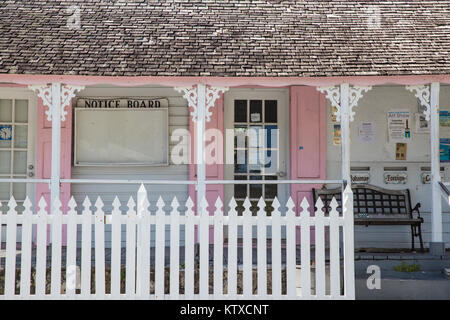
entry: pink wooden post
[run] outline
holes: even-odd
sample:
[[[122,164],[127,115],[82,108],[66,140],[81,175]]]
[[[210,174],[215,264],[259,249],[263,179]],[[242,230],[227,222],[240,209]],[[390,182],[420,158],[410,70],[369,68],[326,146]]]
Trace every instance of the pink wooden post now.
[[[47,120],[46,109],[41,98],[38,98],[37,127],[36,168],[36,179],[51,179],[51,152],[52,122]],[[61,179],[71,179],[72,129],[72,105],[70,104],[64,109],[67,111],[66,120],[61,123]],[[62,210],[65,215],[68,210],[68,203],[70,196],[70,183],[65,183],[61,185],[61,193]],[[50,192],[48,184],[36,184],[36,204],[43,195],[48,205],[50,203]],[[62,234],[63,245],[66,245],[66,226],[63,226],[63,236]],[[48,229],[48,241],[50,231]],[[48,207],[49,212],[50,212],[50,207]]]
[[[303,86],[292,86],[290,92],[290,179],[326,179],[326,103],[325,96],[317,91],[315,87]],[[290,186],[290,194],[296,205],[296,215],[299,215],[300,204],[305,196],[310,204],[310,210],[314,210],[312,192],[312,188],[321,188],[320,184],[299,184]],[[297,232],[297,244],[300,244],[300,236]],[[311,234],[311,240],[314,244],[314,231]]]

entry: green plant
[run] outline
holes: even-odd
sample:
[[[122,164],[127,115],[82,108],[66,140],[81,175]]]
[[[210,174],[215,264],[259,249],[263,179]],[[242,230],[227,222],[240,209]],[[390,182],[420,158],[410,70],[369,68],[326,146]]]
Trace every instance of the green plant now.
[[[421,270],[421,266],[417,264],[410,264],[412,265],[405,264],[407,263],[403,261],[401,265],[397,266],[394,266],[394,270],[400,272],[416,272]]]

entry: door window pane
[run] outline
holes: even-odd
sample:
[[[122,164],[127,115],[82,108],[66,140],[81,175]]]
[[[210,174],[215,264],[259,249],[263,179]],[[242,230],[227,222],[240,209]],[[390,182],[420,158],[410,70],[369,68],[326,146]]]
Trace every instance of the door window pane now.
[[[12,100],[6,99],[0,99],[0,122],[12,122]]]
[[[28,100],[15,100],[15,122],[26,123],[28,122]]]
[[[5,202],[3,203],[5,206],[10,197],[10,183],[0,183],[0,201],[1,201]]]
[[[262,184],[250,184],[250,198],[260,198],[262,195]],[[250,180],[262,180],[262,177],[260,176],[250,176]]]
[[[242,185],[238,184],[237,183],[234,187],[234,194],[235,198],[239,198],[242,199],[246,197],[247,197],[247,185],[243,184]],[[237,180],[247,180],[247,177],[245,176],[235,176],[234,179]]]
[[[234,172],[237,173],[246,173],[247,171],[247,151],[245,150],[235,150],[234,153],[234,158],[235,168]]]
[[[252,148],[259,148],[263,147],[262,145],[262,141],[263,135],[262,126],[250,126],[249,133],[248,132],[249,138],[249,147]]]
[[[247,100],[235,100],[234,112],[235,122],[247,122]]]
[[[23,151],[15,151],[14,154],[14,173],[17,174],[26,174],[27,160],[27,152]]]
[[[252,173],[261,173],[261,168],[262,160],[260,156],[261,151],[259,150],[261,149],[251,148],[247,151],[249,152],[249,172]]]
[[[262,101],[260,100],[251,100],[250,103],[250,122],[254,123],[257,122],[261,122],[263,121],[262,116]]]
[[[237,148],[246,148],[247,146],[247,127],[245,126],[235,126],[235,142],[234,147]]]
[[[276,125],[266,125],[265,127],[266,143],[266,147],[269,148],[277,148],[278,146],[278,126]]]
[[[28,143],[27,138],[28,140],[28,126],[24,125],[17,125],[15,126],[14,135],[14,147],[19,148],[26,148]]]
[[[26,194],[26,184],[24,183],[13,183],[13,195],[15,199],[15,200],[22,201],[20,200],[25,200]]]
[[[268,123],[277,123],[277,100],[266,100],[265,103],[265,122]]]
[[[276,195],[277,197],[277,185],[275,184],[266,184],[265,187],[265,198],[268,199],[273,199]],[[265,180],[277,180],[277,176],[267,176],[266,175]]]
[[[9,151],[0,151],[0,174],[10,174],[11,172],[11,152]]]
[[[276,173],[278,170],[278,151],[276,150],[268,150],[266,151],[265,152],[266,156],[265,157],[265,173],[268,174],[276,174]]]

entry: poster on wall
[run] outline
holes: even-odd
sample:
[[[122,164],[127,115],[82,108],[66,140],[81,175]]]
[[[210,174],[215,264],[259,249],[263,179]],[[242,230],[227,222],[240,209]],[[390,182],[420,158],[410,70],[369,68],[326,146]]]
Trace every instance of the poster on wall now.
[[[341,128],[340,124],[334,124],[333,127],[333,144],[334,146],[338,146],[341,145]]]
[[[416,113],[415,116],[415,133],[420,133],[418,134],[424,133],[428,133],[430,132],[429,121],[427,121],[425,115],[422,113]]]
[[[439,113],[439,122],[441,127],[450,127],[450,111],[448,110],[441,110]]]
[[[358,132],[359,140],[362,142],[370,143],[375,141],[375,129],[374,122],[361,122],[358,127]]]
[[[403,142],[408,141],[411,137],[411,130],[409,126],[410,122],[410,114],[409,110],[392,110],[387,112],[388,126],[388,138],[390,142]]]
[[[337,118],[336,114],[337,116],[338,111],[337,107],[333,106],[331,106],[331,119],[332,123],[337,123]]]
[[[440,141],[440,162],[450,162],[450,139],[448,138],[441,138]]]
[[[396,143],[396,160],[406,160],[407,144],[408,143]]]

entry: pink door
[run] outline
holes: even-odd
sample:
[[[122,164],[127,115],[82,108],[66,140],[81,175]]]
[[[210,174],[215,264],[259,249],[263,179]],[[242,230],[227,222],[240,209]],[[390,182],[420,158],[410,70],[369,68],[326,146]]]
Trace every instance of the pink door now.
[[[292,180],[299,179],[326,179],[326,103],[325,96],[317,91],[315,87],[299,86],[293,86],[290,91],[290,166],[291,164],[290,177]],[[298,209],[303,198],[306,197],[310,205],[310,210],[314,209],[312,193],[312,188],[322,188],[321,184],[304,184],[300,185],[291,185],[290,193],[292,198],[296,204],[298,214]]]

